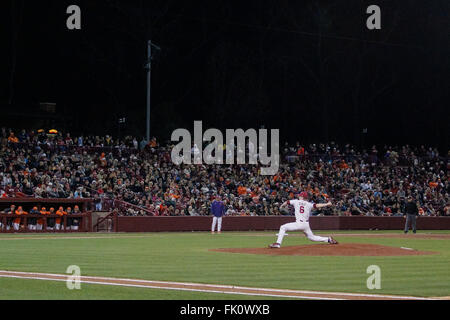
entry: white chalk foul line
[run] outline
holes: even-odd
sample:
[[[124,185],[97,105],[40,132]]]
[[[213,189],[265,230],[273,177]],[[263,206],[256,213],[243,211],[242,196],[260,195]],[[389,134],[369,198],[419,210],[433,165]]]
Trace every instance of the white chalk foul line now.
[[[360,299],[384,299],[407,300],[435,300],[431,298],[427,298],[408,296],[386,295],[365,294],[351,293],[327,292],[301,290],[281,289],[255,288],[238,286],[220,285],[193,283],[144,280],[116,278],[80,276],[80,283],[108,285],[146,288],[170,290],[189,291],[209,293],[234,294],[254,296],[262,296],[288,298],[324,300],[343,300],[359,298]],[[69,275],[7,271],[0,271],[0,277],[52,281],[67,281]]]
[[[81,280],[82,283],[90,284],[119,286],[132,287],[152,289],[169,290],[184,291],[197,292],[208,293],[231,294],[239,295],[258,296],[274,297],[287,298],[306,299],[331,300],[340,300],[342,299],[327,298],[317,297],[319,298],[314,298],[306,296],[295,296],[271,294],[255,293],[250,293],[234,291],[225,291],[204,289],[184,288],[167,287],[147,285],[129,284],[121,284],[117,283],[101,282]],[[62,282],[67,280],[64,279],[54,279],[31,277],[10,276],[6,276],[0,275],[0,278],[3,277],[25,279],[35,280],[54,281],[58,281]]]
[[[75,240],[79,239],[83,240],[88,239],[145,239],[149,238],[154,237],[154,235],[132,236],[125,236],[127,235],[121,236],[65,236],[61,235],[63,236],[57,236],[37,237],[33,236],[27,237],[12,237],[8,238],[0,237],[0,241],[4,241],[27,240]]]

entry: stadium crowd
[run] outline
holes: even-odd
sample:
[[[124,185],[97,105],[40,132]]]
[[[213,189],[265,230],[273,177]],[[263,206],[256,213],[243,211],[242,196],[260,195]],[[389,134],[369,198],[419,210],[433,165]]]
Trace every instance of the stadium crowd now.
[[[3,127],[0,133],[0,197],[73,198],[94,198],[97,211],[108,209],[114,199],[130,205],[122,207],[121,214],[166,216],[189,215],[209,215],[211,202],[215,196],[220,196],[226,203],[229,215],[276,215],[293,213],[280,211],[280,205],[300,191],[307,191],[314,202],[332,201],[334,205],[331,209],[323,210],[319,214],[332,215],[403,215],[406,196],[412,195],[416,200],[422,216],[450,215],[449,181],[448,172],[450,152],[441,156],[436,148],[421,146],[384,146],[378,149],[375,145],[367,150],[363,150],[349,144],[341,145],[332,142],[327,144],[286,144],[280,149],[281,159],[279,172],[274,176],[261,176],[257,165],[174,165],[171,160],[172,143],[159,144],[155,138],[148,142],[131,137],[116,140],[110,136],[87,136],[73,137],[68,133],[21,130],[18,134]]]

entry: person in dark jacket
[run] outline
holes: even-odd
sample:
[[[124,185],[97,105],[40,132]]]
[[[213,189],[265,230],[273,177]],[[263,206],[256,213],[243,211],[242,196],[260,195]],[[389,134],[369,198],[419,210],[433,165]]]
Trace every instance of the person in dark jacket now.
[[[409,196],[405,205],[405,209],[406,221],[404,231],[405,235],[409,230],[409,226],[411,225],[414,235],[416,232],[416,218],[418,214],[418,208],[415,201],[412,196]]]
[[[222,225],[222,218],[225,213],[225,206],[220,197],[218,196],[217,196],[211,205],[211,212],[213,215],[213,221],[211,229],[211,233],[214,234],[216,225],[217,225],[217,231],[220,235],[221,231]]]
[[[11,214],[11,215],[15,214],[16,208],[16,206],[15,205],[11,205],[10,208],[5,209],[3,212],[5,214]],[[10,230],[13,226],[13,218],[7,218],[6,222],[6,226],[3,226],[2,224],[2,228],[6,227],[6,230]]]

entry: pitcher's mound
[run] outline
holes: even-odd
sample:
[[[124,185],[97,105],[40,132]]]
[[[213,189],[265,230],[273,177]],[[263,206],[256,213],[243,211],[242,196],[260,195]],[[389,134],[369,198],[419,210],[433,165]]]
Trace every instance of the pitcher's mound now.
[[[282,247],[278,249],[264,248],[242,248],[220,249],[212,249],[212,251],[236,253],[253,254],[276,255],[299,256],[393,256],[436,254],[436,252],[422,251],[415,250],[411,248],[403,248],[369,244],[355,244],[347,243],[336,245],[318,244],[298,246],[292,246]]]

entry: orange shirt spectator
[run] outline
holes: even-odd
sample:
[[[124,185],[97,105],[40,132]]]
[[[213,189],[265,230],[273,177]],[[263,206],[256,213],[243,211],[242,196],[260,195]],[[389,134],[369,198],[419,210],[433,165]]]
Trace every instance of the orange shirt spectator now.
[[[161,203],[159,207],[160,215],[162,215],[167,211],[168,207],[162,204]]]
[[[101,166],[106,167],[107,165],[107,163],[105,153],[101,153],[100,160],[100,162]]]
[[[181,196],[175,193],[169,193],[169,197],[173,200],[179,199],[180,197]]]
[[[11,132],[9,137],[8,138],[8,142],[13,143],[19,143],[19,139],[15,136],[13,132]]]
[[[247,189],[243,186],[239,186],[237,190],[239,195],[243,195],[247,194]]]
[[[151,139],[151,140],[148,145],[152,148],[153,148],[157,147],[157,143],[156,138],[155,138]]]
[[[348,169],[349,167],[347,163],[343,160],[342,161],[339,165],[339,168],[344,169]]]
[[[438,185],[438,183],[436,182],[429,182],[429,186],[432,188],[436,188]]]

